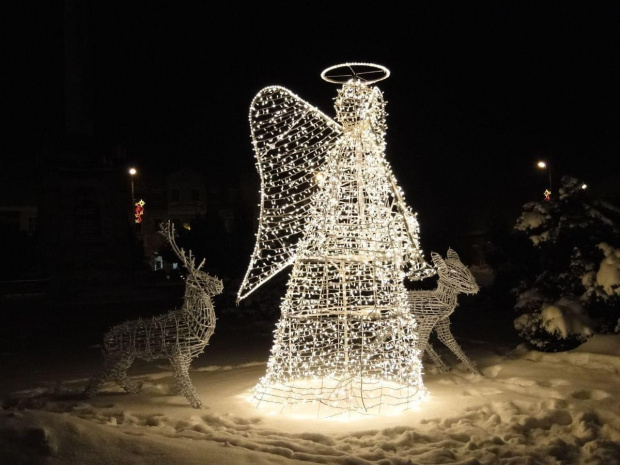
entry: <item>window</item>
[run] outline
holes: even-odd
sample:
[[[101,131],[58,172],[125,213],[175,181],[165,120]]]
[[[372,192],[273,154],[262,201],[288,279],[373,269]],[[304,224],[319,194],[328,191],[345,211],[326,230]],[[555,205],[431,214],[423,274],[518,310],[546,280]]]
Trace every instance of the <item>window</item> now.
[[[172,189],[171,191],[171,195],[170,200],[173,201],[180,201],[180,189]]]
[[[192,201],[199,201],[201,200],[200,189],[192,189],[191,194]]]

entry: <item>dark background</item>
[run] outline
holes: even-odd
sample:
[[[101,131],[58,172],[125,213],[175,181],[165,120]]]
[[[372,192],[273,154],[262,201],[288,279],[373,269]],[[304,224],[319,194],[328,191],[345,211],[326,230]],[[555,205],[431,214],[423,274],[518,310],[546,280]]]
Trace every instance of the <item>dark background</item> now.
[[[387,157],[411,207],[419,213],[424,251],[449,245],[453,237],[487,227],[490,220],[513,224],[522,203],[541,198],[548,174],[535,168],[536,159],[546,158],[554,175],[573,174],[593,186],[613,180],[619,172],[618,99],[619,8],[609,3],[560,2],[475,2],[459,3],[383,2],[366,6],[349,2],[172,2],[79,2],[84,20],[73,35],[84,43],[87,87],[83,92],[93,139],[107,145],[120,144],[126,147],[129,161],[142,169],[169,171],[187,165],[224,176],[238,171],[254,183],[257,179],[250,140],[248,109],[253,96],[266,85],[282,85],[331,116],[337,87],[320,79],[322,69],[348,61],[374,62],[389,67],[392,76],[378,84],[387,102]],[[36,186],[37,176],[67,145],[67,108],[64,40],[66,6],[74,1],[58,2],[16,2],[4,16],[4,111],[8,117],[2,142],[2,194],[13,196]]]
[[[620,8],[609,2],[376,2],[198,2],[60,0],[45,2],[6,2],[2,7],[2,112],[5,116],[0,146],[0,205],[34,205],[46,175],[56,182],[42,194],[57,202],[40,225],[60,230],[72,227],[54,215],[71,207],[70,196],[78,196],[86,175],[108,174],[117,185],[92,184],[105,200],[110,192],[129,198],[127,168],[133,165],[142,173],[169,173],[186,166],[235,185],[239,177],[257,186],[248,115],[251,100],[264,86],[282,85],[331,116],[337,87],[320,79],[321,70],[336,64],[353,61],[378,63],[390,69],[392,76],[378,84],[387,102],[387,158],[408,202],[419,215],[422,249],[428,260],[431,250],[444,255],[448,246],[457,249],[466,264],[479,264],[467,253],[465,237],[485,240],[512,228],[525,201],[539,200],[548,184],[548,172],[536,169],[535,162],[542,157],[549,163],[556,188],[563,173],[586,181],[593,192],[617,192],[620,184],[619,89]],[[138,286],[126,275],[103,265],[112,250],[123,256],[123,250],[103,237],[95,251],[100,260],[92,266],[83,253],[87,245],[68,241],[41,248],[2,239],[4,268],[9,254],[22,263],[35,263],[42,252],[57,254],[55,265],[31,295],[0,301],[4,319],[0,334],[0,352],[92,345],[109,326],[137,316],[150,317],[180,304],[183,284]],[[475,296],[461,296],[453,321],[456,333],[497,338],[514,333],[510,285],[495,285]],[[236,335],[239,318],[249,314],[276,319],[287,276],[281,273],[237,307],[233,301],[239,284],[225,282],[226,295],[216,297],[219,336],[229,315]],[[225,262],[235,252],[221,247],[221,242],[199,239],[189,247],[202,257],[214,252]],[[255,230],[238,232],[249,241],[247,251],[237,251],[231,280],[241,280],[247,266]],[[115,170],[99,170],[98,159],[121,151]],[[68,170],[66,164],[78,164],[84,156],[86,171]],[[73,261],[61,272],[58,263],[69,256]],[[258,216],[258,191],[250,206]],[[14,282],[2,284],[14,295]],[[210,272],[217,263],[209,258]]]

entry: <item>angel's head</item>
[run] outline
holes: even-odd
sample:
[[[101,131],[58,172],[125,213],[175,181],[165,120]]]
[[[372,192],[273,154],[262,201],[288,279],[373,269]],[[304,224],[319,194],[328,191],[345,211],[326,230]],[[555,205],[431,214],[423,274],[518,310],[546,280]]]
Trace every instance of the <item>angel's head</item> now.
[[[338,90],[338,94],[335,100],[336,120],[346,129],[364,123],[370,123],[378,117],[383,117],[383,99],[381,93],[377,88],[369,86],[362,81],[356,79],[352,79],[347,82]]]

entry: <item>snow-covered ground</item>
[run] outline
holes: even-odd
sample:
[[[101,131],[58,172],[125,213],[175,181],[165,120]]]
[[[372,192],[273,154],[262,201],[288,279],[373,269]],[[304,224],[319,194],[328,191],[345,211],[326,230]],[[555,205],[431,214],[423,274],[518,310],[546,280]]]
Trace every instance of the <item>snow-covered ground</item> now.
[[[510,338],[503,339],[487,328],[474,337],[462,338],[454,331],[467,354],[480,366],[484,376],[469,374],[442,346],[434,345],[454,369],[447,373],[437,373],[430,362],[425,363],[424,382],[431,395],[418,408],[392,416],[318,418],[314,415],[273,414],[248,402],[248,391],[264,373],[270,347],[273,323],[245,323],[229,318],[219,322],[209,347],[193,362],[190,374],[205,407],[201,410],[192,409],[183,397],[174,395],[171,367],[166,363],[135,362],[129,375],[143,383],[143,396],[125,394],[116,384],[106,384],[100,394],[88,402],[79,397],[101,360],[98,347],[2,353],[0,387],[4,409],[0,410],[0,465],[24,464],[292,464],[296,463],[359,464],[589,464],[612,465],[620,462],[620,336],[597,335],[574,351],[550,354],[528,350]]]

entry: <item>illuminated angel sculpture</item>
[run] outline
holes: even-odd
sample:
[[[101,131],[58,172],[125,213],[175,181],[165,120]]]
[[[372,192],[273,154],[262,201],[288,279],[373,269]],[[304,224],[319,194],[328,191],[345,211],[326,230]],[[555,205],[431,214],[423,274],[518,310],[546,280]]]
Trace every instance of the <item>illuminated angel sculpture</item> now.
[[[436,270],[425,262],[419,246],[419,227],[416,216],[406,204],[385,157],[385,105],[381,91],[372,84],[388,77],[390,72],[382,66],[364,63],[344,63],[324,70],[321,76],[325,81],[342,84],[335,100],[336,122],[284,87],[274,86],[263,88],[251,102],[250,126],[257,167],[261,180],[261,206],[256,245],[246,274],[238,292],[238,299],[243,299],[288,265],[292,268],[274,336],[274,343],[265,374],[251,392],[257,405],[268,403],[281,404],[278,408],[316,402],[319,417],[346,412],[376,413],[411,407],[426,394],[421,375],[421,352],[416,346],[416,322],[408,307],[404,278],[418,280],[434,274]]]

